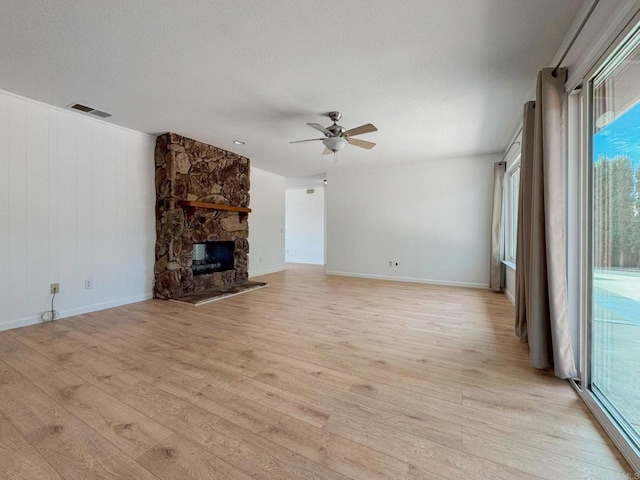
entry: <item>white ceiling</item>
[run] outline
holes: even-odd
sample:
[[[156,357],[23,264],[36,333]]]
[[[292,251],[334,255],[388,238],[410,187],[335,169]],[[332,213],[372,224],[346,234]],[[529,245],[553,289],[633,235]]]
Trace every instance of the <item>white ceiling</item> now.
[[[312,175],[334,168],[391,165],[440,158],[499,152],[506,148],[538,69],[550,63],[583,0],[353,0],[349,1],[269,0],[56,0],[0,0],[0,88],[61,107],[78,102],[112,113],[111,122],[147,133],[175,132],[248,156],[256,167],[289,177]],[[335,167],[332,156],[323,156],[321,141],[290,145],[289,141],[323,136],[304,124],[309,121],[328,125],[332,122],[322,115],[332,109],[344,112],[340,124],[348,129],[371,121],[380,131],[358,137],[379,144],[371,151],[349,146],[340,155]],[[233,145],[234,138],[249,142],[244,146]]]

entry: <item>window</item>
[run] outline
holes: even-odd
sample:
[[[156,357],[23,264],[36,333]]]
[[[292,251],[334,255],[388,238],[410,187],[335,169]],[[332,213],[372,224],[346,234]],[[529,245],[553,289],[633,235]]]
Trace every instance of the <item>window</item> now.
[[[505,230],[505,261],[515,264],[516,257],[517,235],[518,202],[519,192],[520,168],[520,157],[518,156],[505,173],[505,186],[504,205],[503,209],[505,222],[504,224]]]
[[[583,133],[586,147],[583,164],[586,174],[586,196],[583,208],[585,213],[583,256],[586,264],[582,295],[585,326],[585,364],[584,380],[587,393],[597,409],[606,414],[608,421],[635,453],[628,455],[637,459],[640,446],[640,377],[636,371],[640,361],[640,171],[640,81],[640,28],[636,27],[635,33],[622,42],[602,64],[598,65],[590,78],[586,92],[585,125]]]

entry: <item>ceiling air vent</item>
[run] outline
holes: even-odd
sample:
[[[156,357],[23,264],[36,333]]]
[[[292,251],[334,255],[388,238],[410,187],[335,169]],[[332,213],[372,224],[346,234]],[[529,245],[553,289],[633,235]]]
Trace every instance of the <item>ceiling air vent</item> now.
[[[314,193],[314,189],[310,188],[311,189],[307,189],[306,192],[308,194],[312,194]]]
[[[68,108],[74,109],[92,115],[102,118],[107,118],[112,116],[111,114],[95,109],[92,107],[87,106],[77,103],[75,103],[68,106]]]

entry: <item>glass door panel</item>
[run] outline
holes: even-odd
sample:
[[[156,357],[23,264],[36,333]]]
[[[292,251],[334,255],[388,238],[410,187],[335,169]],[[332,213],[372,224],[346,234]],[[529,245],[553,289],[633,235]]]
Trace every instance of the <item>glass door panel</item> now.
[[[640,50],[637,40],[631,42],[616,54],[593,80],[592,103],[591,226],[592,249],[591,282],[591,390],[627,434],[637,442],[640,425]]]

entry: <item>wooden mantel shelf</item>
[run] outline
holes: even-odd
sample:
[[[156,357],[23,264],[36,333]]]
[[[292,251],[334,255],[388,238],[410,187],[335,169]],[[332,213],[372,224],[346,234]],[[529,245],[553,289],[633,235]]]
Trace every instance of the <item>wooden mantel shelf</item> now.
[[[229,211],[234,212],[238,212],[240,217],[240,221],[244,220],[251,211],[251,209],[247,207],[225,205],[210,203],[195,201],[188,201],[182,200],[177,203],[181,206],[185,208],[189,211],[193,212],[196,208],[200,208],[218,210]]]
[[[194,201],[179,201],[178,204],[183,207],[202,208],[209,209],[230,211],[235,212],[250,213],[251,209],[247,207],[233,206],[202,202]]]

